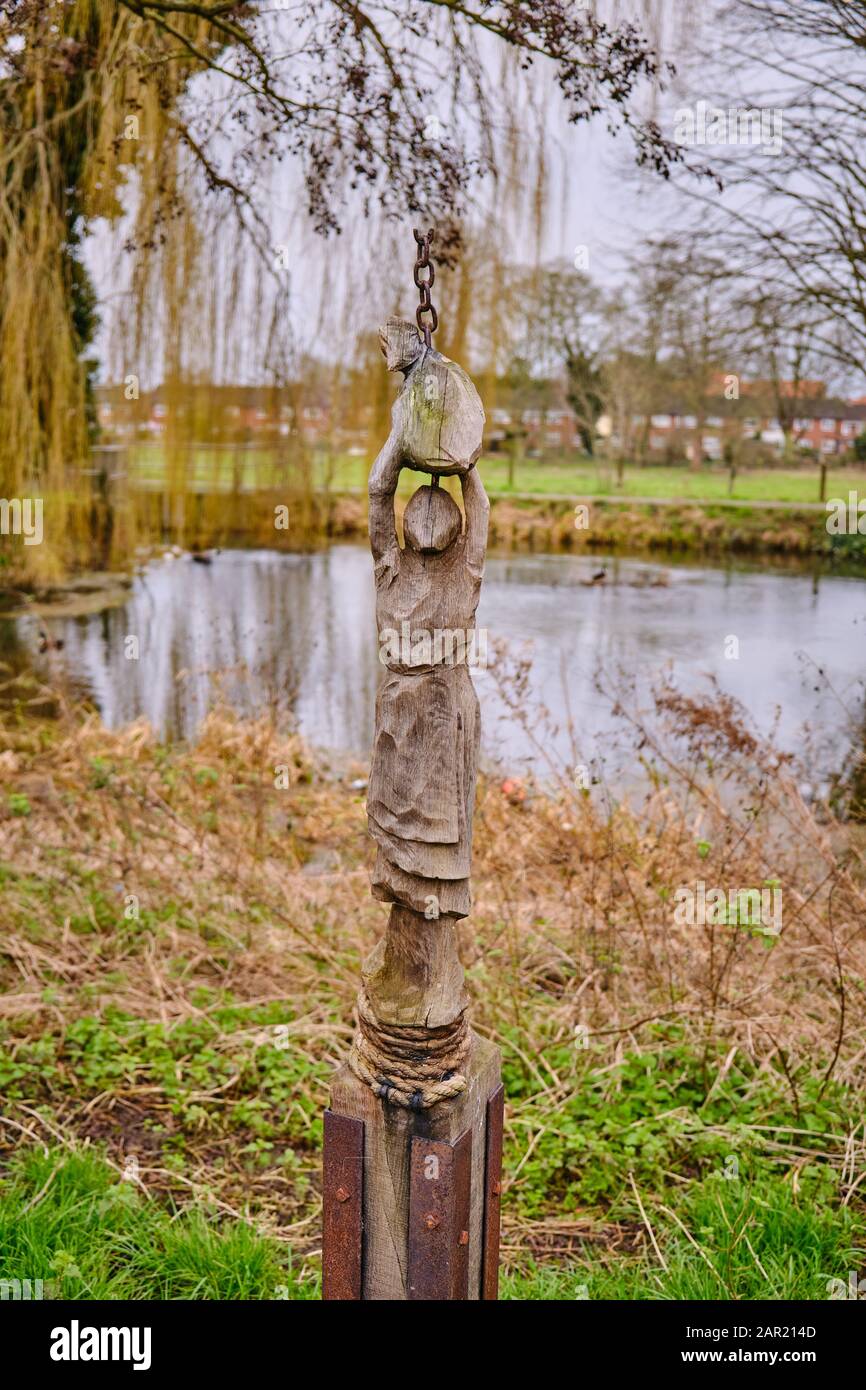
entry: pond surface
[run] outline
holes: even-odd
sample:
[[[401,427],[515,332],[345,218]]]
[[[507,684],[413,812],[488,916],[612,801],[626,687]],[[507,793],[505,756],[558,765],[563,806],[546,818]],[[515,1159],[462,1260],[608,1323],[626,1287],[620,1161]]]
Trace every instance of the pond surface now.
[[[794,748],[806,721],[821,733],[828,748],[828,766],[839,767],[849,742],[837,695],[855,711],[862,710],[866,652],[866,585],[863,580],[766,569],[736,570],[660,565],[631,559],[558,555],[489,557],[478,621],[488,634],[488,651],[502,640],[533,659],[523,704],[532,717],[543,703],[561,728],[544,738],[544,750],[566,761],[574,756],[566,727],[570,710],[580,755],[588,760],[606,749],[613,728],[610,704],[595,687],[598,670],[612,684],[619,667],[637,680],[638,694],[667,666],[684,688],[693,688],[709,674],[743,703],[761,730],[770,730],[778,710],[780,742]],[[380,677],[370,553],[360,545],[341,545],[309,556],[250,550],[220,553],[209,566],[182,557],[156,562],[134,581],[127,604],[85,617],[0,623],[0,655],[19,668],[24,664],[94,700],[107,724],[115,727],[144,714],[163,736],[192,736],[218,689],[240,710],[250,713],[273,701],[292,707],[302,732],[314,744],[340,754],[370,755],[375,690]],[[518,720],[505,712],[491,668],[473,674],[482,704],[485,752],[512,766],[544,762]],[[40,625],[63,642],[62,651],[38,654]],[[128,659],[129,636],[138,637],[139,658]],[[816,665],[832,683],[835,694],[815,672]],[[603,582],[589,582],[603,568]]]

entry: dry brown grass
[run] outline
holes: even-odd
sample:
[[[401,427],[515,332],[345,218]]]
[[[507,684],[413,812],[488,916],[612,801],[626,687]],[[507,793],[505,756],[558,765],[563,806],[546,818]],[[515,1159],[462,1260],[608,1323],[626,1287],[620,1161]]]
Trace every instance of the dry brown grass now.
[[[613,801],[603,782],[584,795],[563,768],[550,767],[544,789],[528,784],[507,796],[497,775],[481,778],[476,815],[474,912],[459,930],[478,1030],[499,1042],[509,1063],[525,1077],[530,1097],[512,1099],[509,1124],[528,1156],[546,1126],[555,1126],[585,1064],[579,1033],[615,1090],[623,1052],[653,1051],[658,1022],[676,1020],[702,1062],[707,1095],[721,1085],[735,1058],[751,1067],[756,1084],[773,1068],[798,1115],[803,1074],[862,1088],[866,1074],[866,901],[863,858],[851,829],[802,799],[793,765],[756,739],[731,701],[689,699],[661,685],[651,719],[639,718],[621,695],[622,721],[649,776],[649,790],[633,805]],[[4,884],[0,1011],[14,1040],[61,1033],[73,1018],[114,1007],[167,1026],[215,1011],[196,1000],[202,987],[246,1004],[287,1001],[291,1044],[308,1060],[309,1100],[325,1105],[327,1070],[348,1048],[360,962],[384,926],[385,910],[369,896],[364,794],[349,785],[364,769],[329,772],[269,716],[244,723],[223,708],[210,714],[194,747],[159,748],[143,723],[112,733],[90,716],[6,727],[0,761],[0,865],[13,869]],[[782,884],[783,932],[771,943],[738,927],[677,925],[671,892],[698,879],[725,887]],[[153,1087],[129,1083],[110,1096],[77,1095],[74,1076],[57,1118],[60,1133],[108,1140],[122,1153],[125,1127],[142,1143],[142,1117],[169,1113]],[[251,1189],[239,1170],[215,1174],[226,1153],[204,1119],[196,1169],[183,1180],[233,1212]],[[271,1229],[289,1238],[313,1218],[267,1171],[254,1181]],[[529,1245],[541,1252],[577,1238],[578,1226],[541,1221]],[[520,720],[522,670],[505,665],[500,676]],[[795,1167],[800,1149],[793,1130],[766,1135]],[[139,897],[143,927],[130,931],[122,905],[130,893]],[[201,1098],[208,1113],[232,1102],[230,1090]],[[148,1185],[175,1185],[155,1157]],[[861,1141],[851,1136],[843,1162],[853,1170]],[[288,789],[273,787],[277,767],[288,768]],[[6,1112],[28,1127],[40,1123],[13,1108]],[[611,1239],[628,1244],[632,1234],[616,1226]],[[543,726],[533,733],[542,752],[546,746]],[[237,1032],[215,1046],[237,1047]],[[94,889],[110,916],[94,907]]]

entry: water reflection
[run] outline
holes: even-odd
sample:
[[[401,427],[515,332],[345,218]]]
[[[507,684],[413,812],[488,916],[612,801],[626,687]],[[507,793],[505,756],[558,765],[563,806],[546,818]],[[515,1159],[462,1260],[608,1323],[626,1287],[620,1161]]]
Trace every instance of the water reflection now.
[[[838,745],[844,738],[838,705],[805,656],[830,676],[837,691],[856,709],[862,698],[866,627],[866,589],[859,580],[809,575],[650,565],[637,561],[548,555],[489,558],[479,617],[491,637],[528,645],[533,661],[529,704],[543,701],[564,726],[569,708],[587,755],[604,746],[611,726],[609,707],[594,687],[598,666],[610,673],[618,666],[647,679],[669,663],[682,683],[694,683],[707,671],[744,703],[761,727],[768,730],[779,707],[781,739],[791,746],[806,719]],[[192,736],[214,697],[217,674],[222,692],[243,712],[253,712],[269,701],[292,705],[305,736],[322,747],[367,756],[371,740],[373,703],[381,669],[377,660],[370,553],[362,546],[346,545],[303,557],[260,551],[222,553],[208,566],[184,558],[156,563],[136,581],[125,606],[84,618],[51,621],[50,628],[65,644],[50,660],[76,693],[90,695],[111,727],[145,715],[162,735]],[[488,747],[512,762],[536,757],[520,728],[503,714],[490,671],[476,673]],[[15,643],[43,675],[48,658],[39,655],[37,623],[22,619],[1,634],[6,655]],[[563,728],[554,742],[566,757],[569,739]],[[128,659],[129,637],[138,637],[139,659]],[[604,581],[588,583],[603,567]]]

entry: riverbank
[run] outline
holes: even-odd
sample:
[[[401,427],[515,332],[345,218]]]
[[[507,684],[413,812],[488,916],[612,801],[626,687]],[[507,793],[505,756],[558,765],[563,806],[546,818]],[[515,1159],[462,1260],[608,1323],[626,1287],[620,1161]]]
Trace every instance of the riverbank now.
[[[548,790],[482,777],[475,821],[474,912],[459,930],[476,1028],[503,1048],[508,1106],[505,1167],[504,1295],[514,1298],[827,1298],[827,1280],[858,1267],[866,1240],[861,1099],[866,1076],[866,1030],[859,1001],[866,967],[864,861],[845,828],[803,804],[794,768],[758,743],[728,701],[705,705],[658,690],[653,724],[634,731],[655,776],[649,799],[631,809],[565,775]],[[0,856],[5,928],[0,957],[0,1087],[5,1099],[0,1134],[0,1249],[5,1269],[52,1281],[55,1297],[314,1298],[319,1287],[321,1115],[332,1069],[349,1044],[360,963],[383,929],[384,909],[369,897],[363,765],[335,772],[271,718],[243,722],[224,710],[212,713],[195,744],[160,745],[142,723],[113,733],[69,710],[59,722],[13,721],[5,726],[0,764]],[[680,891],[696,884],[778,888],[783,908],[779,935],[727,920],[706,926],[675,911]],[[686,741],[681,763],[672,757],[671,727]]]
[[[728,502],[695,502],[675,499],[539,498],[496,498],[491,505],[492,541],[517,548],[604,551],[639,554],[674,554],[716,558],[757,556],[808,557],[866,568],[866,536],[828,536],[825,510],[813,506],[800,508],[781,503],[744,504]]]
[[[826,529],[827,512],[820,504],[744,503],[663,498],[648,500],[585,496],[491,493],[490,545],[517,551],[559,552],[612,551],[624,554],[675,554],[713,557],[761,555],[808,557],[866,568],[866,536],[831,536]],[[227,517],[224,499],[202,496],[187,500],[197,545],[258,545],[297,550],[299,542],[314,545],[324,540],[365,540],[367,535],[366,495],[355,493],[319,495],[304,500],[302,511],[289,504],[288,524],[281,530],[273,526],[280,493],[240,494]],[[396,500],[399,514],[409,495],[409,489]]]
[[[755,502],[553,494],[495,494],[491,496],[490,547],[517,553],[613,553],[624,556],[704,559],[715,562],[754,558],[813,560],[830,570],[866,576],[866,535],[830,535],[825,507],[817,503],[797,505],[763,500]],[[121,589],[135,570],[171,546],[205,553],[215,548],[267,548],[285,551],[313,550],[337,540],[367,541],[367,497],[362,493],[287,494],[285,489],[232,494],[196,493],[170,501],[156,491],[128,499],[117,534],[128,539],[122,548],[100,549],[99,569],[93,572],[81,548],[55,555],[48,574],[25,567],[33,555],[8,551],[0,575],[0,613],[17,614],[31,608],[87,612],[99,605],[98,589],[115,591],[102,606],[122,601]],[[408,498],[408,490],[397,498],[398,514]]]
[[[673,554],[717,558],[747,556],[809,557],[866,570],[866,535],[830,535],[826,529],[827,511],[821,504],[796,505],[776,502],[696,501],[672,498],[646,499],[536,494],[492,494],[490,498],[490,544],[505,550],[546,552],[613,551],[624,555]],[[257,494],[241,494],[228,522],[220,517],[226,507],[216,507],[212,497],[194,498],[193,528],[198,545],[238,544],[297,549],[299,541],[314,545],[324,540],[367,540],[367,496],[354,493],[321,495],[305,500],[301,511],[289,505],[289,523],[284,530],[274,529],[273,520],[280,493],[262,498]],[[410,493],[409,489],[396,500],[399,515]]]

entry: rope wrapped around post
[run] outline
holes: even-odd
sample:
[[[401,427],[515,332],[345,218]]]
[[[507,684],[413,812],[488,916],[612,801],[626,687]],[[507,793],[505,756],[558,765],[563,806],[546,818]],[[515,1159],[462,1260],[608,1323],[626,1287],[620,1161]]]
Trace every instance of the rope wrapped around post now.
[[[466,1082],[462,1070],[471,1049],[471,1035],[465,1013],[461,1013],[454,1023],[445,1027],[432,1028],[383,1024],[376,1017],[363,987],[357,999],[358,1025],[348,1063],[356,1075],[384,1101],[414,1110],[424,1110],[465,1090]]]

